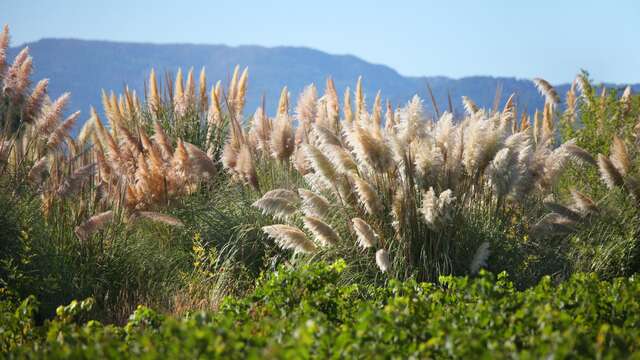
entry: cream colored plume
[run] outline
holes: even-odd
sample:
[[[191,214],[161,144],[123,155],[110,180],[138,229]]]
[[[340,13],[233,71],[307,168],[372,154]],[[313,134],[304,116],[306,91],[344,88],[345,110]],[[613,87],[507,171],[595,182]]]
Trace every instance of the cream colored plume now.
[[[295,140],[290,118],[286,113],[279,113],[274,122],[270,138],[270,148],[274,159],[284,162],[290,158],[295,148]]]
[[[375,247],[378,242],[378,236],[371,227],[370,225],[360,218],[353,218],[352,221],[353,227],[356,234],[357,240],[358,245],[363,248],[368,248]]]
[[[263,214],[272,216],[281,220],[285,220],[291,216],[297,211],[296,202],[298,198],[294,192],[284,189],[276,189],[266,193],[251,205],[261,210]]]
[[[376,263],[381,272],[385,273],[386,272],[387,272],[391,265],[390,264],[389,255],[387,251],[383,249],[379,249],[376,253]]]
[[[300,95],[296,107],[296,116],[300,123],[311,123],[315,121],[317,113],[317,91],[315,85],[311,84],[306,87]]]
[[[451,222],[455,210],[454,205],[456,198],[452,195],[452,191],[448,189],[444,191],[437,197],[432,187],[423,195],[421,211],[424,217],[424,219],[429,228],[435,231],[439,230],[443,226],[447,225]]]
[[[287,225],[280,224],[276,225],[264,226],[262,229],[269,237],[273,238],[280,247],[284,249],[292,249],[296,253],[310,253],[316,250],[315,244],[307,238],[303,232],[297,228]]]
[[[540,93],[545,97],[545,101],[553,106],[554,106],[560,103],[560,99],[554,87],[550,83],[543,79],[539,78],[534,78],[532,81]]]
[[[314,171],[319,175],[323,177],[329,184],[335,181],[336,177],[335,169],[333,165],[325,155],[319,149],[312,145],[304,144],[303,147],[306,157]]]
[[[331,246],[335,245],[340,242],[340,238],[333,228],[319,218],[312,216],[304,216],[303,221],[305,228],[311,233],[312,233],[317,241],[324,246]]]
[[[302,201],[302,210],[306,216],[312,216],[320,218],[324,217],[328,210],[330,206],[329,202],[326,198],[311,191],[301,188],[297,190]]]
[[[368,214],[375,216],[379,215],[383,210],[383,205],[375,189],[367,182],[361,178],[357,176],[352,176],[355,184],[355,189],[358,195],[360,202],[363,206]]]

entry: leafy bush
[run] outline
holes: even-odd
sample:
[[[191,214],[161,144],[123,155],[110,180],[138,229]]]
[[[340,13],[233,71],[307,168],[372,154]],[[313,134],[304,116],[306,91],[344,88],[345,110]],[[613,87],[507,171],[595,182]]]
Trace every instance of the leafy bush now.
[[[191,358],[215,356],[229,358],[403,358],[409,357],[428,358],[532,358],[553,357],[590,358],[599,357],[612,359],[637,356],[640,348],[640,285],[635,278],[602,281],[592,274],[578,274],[556,287],[546,277],[535,287],[518,292],[505,274],[495,275],[484,272],[477,278],[441,277],[437,283],[424,283],[392,281],[385,286],[339,286],[346,264],[341,260],[332,265],[315,264],[295,270],[282,268],[261,278],[255,290],[244,298],[227,298],[216,313],[196,312],[179,319],[162,316],[146,307],[139,307],[124,327],[116,327],[79,319],[90,309],[90,301],[59,308],[56,318],[39,327],[32,322],[34,300],[28,299],[15,309],[3,308],[2,350],[13,356],[107,358],[126,356],[153,358]]]

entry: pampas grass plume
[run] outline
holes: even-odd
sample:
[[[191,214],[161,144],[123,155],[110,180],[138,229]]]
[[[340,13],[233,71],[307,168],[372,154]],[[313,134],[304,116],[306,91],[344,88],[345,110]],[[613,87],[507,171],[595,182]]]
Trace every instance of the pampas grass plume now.
[[[379,249],[376,253],[376,263],[381,272],[385,273],[386,272],[387,272],[390,267],[390,263],[389,256],[388,252],[384,249]]]
[[[371,227],[370,225],[360,218],[353,218],[352,221],[353,227],[356,234],[357,239],[357,243],[360,247],[364,248],[368,248],[375,247],[378,241],[377,240],[378,236]]]
[[[287,225],[280,224],[276,225],[264,226],[262,229],[267,235],[275,240],[278,245],[284,249],[293,249],[294,253],[309,253],[316,250],[315,244],[307,238],[305,234],[300,229]]]

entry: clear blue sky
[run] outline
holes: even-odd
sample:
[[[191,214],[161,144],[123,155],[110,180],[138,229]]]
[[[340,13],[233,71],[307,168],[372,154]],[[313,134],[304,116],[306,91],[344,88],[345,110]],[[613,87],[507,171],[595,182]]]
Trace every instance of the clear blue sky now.
[[[541,76],[555,83],[570,81],[581,67],[587,69],[595,80],[624,83],[640,81],[640,1],[629,0],[615,1],[564,1],[560,0],[510,1],[351,1],[347,0],[299,1],[228,1],[56,0],[0,0],[0,23],[10,23],[14,45],[47,37],[63,37],[161,43],[178,42],[237,45],[241,44],[306,46],[336,54],[352,54],[371,62],[389,65],[404,75],[442,75],[456,77],[479,75],[530,77]]]

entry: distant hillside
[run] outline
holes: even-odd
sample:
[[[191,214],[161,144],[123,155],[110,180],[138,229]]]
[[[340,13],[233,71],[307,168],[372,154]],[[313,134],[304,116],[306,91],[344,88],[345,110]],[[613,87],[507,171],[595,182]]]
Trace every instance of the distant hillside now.
[[[426,108],[432,110],[426,84],[431,86],[441,111],[447,108],[447,93],[450,92],[456,111],[461,111],[461,96],[467,95],[483,107],[491,107],[497,86],[502,86],[502,102],[512,93],[516,93],[519,105],[530,109],[542,106],[542,100],[530,80],[511,78],[473,77],[454,79],[443,77],[404,77],[389,67],[369,63],[351,55],[333,55],[307,48],[246,46],[232,47],[220,45],[169,44],[165,45],[60,39],[46,39],[28,44],[35,63],[35,79],[50,78],[50,92],[54,97],[67,90],[72,93],[72,109],[80,109],[86,115],[91,105],[100,105],[100,89],[121,91],[125,83],[142,94],[151,67],[162,73],[166,71],[174,73],[179,66],[184,69],[206,67],[208,79],[212,82],[219,79],[227,82],[234,65],[248,66],[250,72],[247,111],[251,112],[259,105],[262,94],[266,96],[269,111],[273,112],[280,90],[284,85],[288,86],[294,101],[305,85],[314,83],[322,90],[327,76],[333,77],[341,95],[347,85],[353,88],[359,74],[363,76],[365,89],[370,103],[378,90],[395,105],[406,103],[416,92],[424,99]],[[23,46],[10,49],[9,56],[13,57]],[[564,93],[569,85],[558,85],[559,92]],[[640,84],[633,88],[640,91]]]

